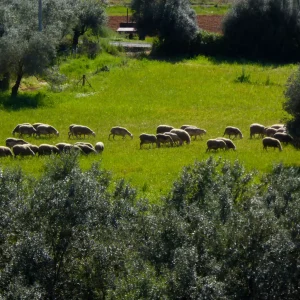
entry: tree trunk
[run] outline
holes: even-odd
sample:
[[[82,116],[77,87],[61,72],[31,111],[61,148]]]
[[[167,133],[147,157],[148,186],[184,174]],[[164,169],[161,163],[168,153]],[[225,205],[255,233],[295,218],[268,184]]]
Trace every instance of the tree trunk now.
[[[75,51],[77,47],[79,39],[80,33],[81,32],[77,29],[75,29],[73,30],[74,34],[73,36],[72,47],[73,51]]]
[[[19,87],[23,76],[23,72],[19,72],[17,76],[17,79],[14,86],[13,85],[12,90],[11,97],[13,98],[17,96]]]

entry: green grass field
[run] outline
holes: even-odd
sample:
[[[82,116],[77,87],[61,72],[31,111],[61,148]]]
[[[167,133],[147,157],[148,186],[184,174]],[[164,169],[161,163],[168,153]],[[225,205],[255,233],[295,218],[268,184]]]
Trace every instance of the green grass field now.
[[[231,5],[232,4],[208,4],[210,5],[204,4],[196,4],[192,5],[192,7],[195,11],[197,15],[223,15],[227,12]],[[128,10],[128,14],[131,15],[130,5],[128,4],[117,4],[115,5],[111,5],[106,8],[106,12],[108,16],[126,16],[127,14],[127,8]]]
[[[113,57],[105,53],[92,61],[82,57],[62,64],[61,71],[69,76],[69,85],[64,92],[56,93],[48,91],[41,107],[34,109],[25,108],[20,110],[0,109],[1,130],[0,135],[0,144],[4,146],[6,138],[11,136],[12,129],[19,123],[28,122],[42,122],[50,124],[59,130],[61,136],[53,138],[23,138],[34,144],[66,142],[74,142],[78,140],[68,138],[68,126],[73,123],[87,125],[96,132],[96,136],[84,140],[94,144],[98,141],[104,141],[105,149],[102,155],[81,157],[80,164],[85,170],[94,162],[99,162],[106,170],[111,170],[115,178],[124,178],[137,188],[140,194],[153,199],[169,191],[173,182],[178,176],[184,166],[191,164],[196,160],[204,160],[210,156],[219,157],[233,161],[238,160],[244,164],[247,170],[269,171],[274,163],[283,163],[287,165],[299,165],[299,153],[291,146],[284,146],[283,152],[273,151],[263,151],[261,139],[249,139],[249,124],[256,122],[267,125],[281,122],[287,116],[282,108],[285,86],[287,79],[296,66],[292,65],[279,66],[232,63],[219,61],[200,56],[195,59],[171,62],[121,57]],[[191,124],[207,130],[207,135],[201,140],[192,141],[190,145],[179,147],[166,147],[150,149],[146,146],[140,151],[139,138],[140,133],[155,133],[156,127],[161,124],[167,124],[178,127],[184,124]],[[224,128],[229,125],[239,127],[245,136],[242,140],[235,140],[237,151],[206,153],[206,139],[223,136]],[[33,157],[35,158],[13,159],[0,158],[1,167],[20,166],[28,173],[37,176],[41,174],[46,157]],[[133,133],[134,138],[107,140],[112,126],[123,126]],[[78,83],[82,74],[86,74],[91,87],[83,87]],[[244,71],[250,81],[242,83],[237,80]],[[104,65],[109,66],[110,72],[95,72]]]

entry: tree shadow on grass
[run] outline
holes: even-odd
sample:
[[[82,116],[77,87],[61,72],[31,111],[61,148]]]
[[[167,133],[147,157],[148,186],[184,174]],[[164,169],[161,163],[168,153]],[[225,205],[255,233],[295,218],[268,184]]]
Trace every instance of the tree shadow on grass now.
[[[46,95],[40,92],[35,94],[31,94],[23,93],[25,94],[20,94],[16,97],[11,97],[10,94],[6,93],[0,93],[0,107],[6,110],[19,110],[24,108],[28,108],[35,109],[42,106],[45,106],[45,100],[44,102]]]

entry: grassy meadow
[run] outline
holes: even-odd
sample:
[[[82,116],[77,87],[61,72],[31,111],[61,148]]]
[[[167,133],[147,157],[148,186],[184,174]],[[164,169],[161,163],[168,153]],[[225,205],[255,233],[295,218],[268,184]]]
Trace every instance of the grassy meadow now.
[[[192,164],[197,160],[206,160],[209,156],[220,157],[231,161],[240,160],[248,171],[256,170],[262,173],[269,171],[274,163],[283,163],[287,165],[300,165],[299,152],[291,146],[283,146],[283,152],[269,150],[263,152],[261,139],[249,139],[249,124],[256,122],[266,125],[282,122],[284,118],[288,117],[282,108],[285,86],[288,77],[296,69],[295,65],[274,66],[218,61],[201,56],[193,59],[174,62],[152,60],[145,58],[114,57],[104,53],[93,60],[82,57],[61,63],[61,72],[67,75],[69,80],[62,92],[53,92],[44,88],[45,97],[38,108],[23,108],[19,110],[1,108],[0,113],[1,128],[0,133],[0,144],[4,146],[6,138],[11,136],[11,132],[17,124],[27,122],[43,122],[53,125],[60,133],[60,137],[46,138],[23,138],[34,144],[66,142],[74,142],[78,140],[68,138],[68,126],[74,123],[88,126],[95,131],[96,136],[83,139],[94,144],[98,141],[104,142],[105,149],[102,155],[81,156],[80,163],[83,169],[89,168],[93,162],[99,162],[102,167],[112,172],[114,178],[124,178],[137,188],[139,194],[154,200],[168,192],[184,166]],[[192,141],[190,145],[175,147],[148,148],[148,144],[140,151],[139,138],[140,133],[155,133],[156,127],[161,124],[168,124],[178,128],[184,124],[191,124],[207,130],[207,135],[201,140]],[[242,140],[234,140],[238,151],[206,153],[206,139],[223,136],[224,128],[229,125],[239,127],[245,136]],[[0,167],[21,166],[26,173],[39,176],[43,169],[44,163],[50,158],[44,157],[10,159],[1,158]],[[123,126],[133,133],[134,139],[116,137],[115,140],[107,140],[112,126]],[[81,87],[80,78],[85,73],[91,86]],[[100,72],[99,69],[106,64],[109,68],[110,72]],[[26,79],[23,84],[23,91],[26,89]]]

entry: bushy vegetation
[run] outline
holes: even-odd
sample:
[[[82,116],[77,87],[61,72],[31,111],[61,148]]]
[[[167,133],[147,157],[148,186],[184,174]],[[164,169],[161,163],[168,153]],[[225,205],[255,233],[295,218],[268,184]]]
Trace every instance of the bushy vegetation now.
[[[195,12],[192,8],[188,0],[158,0],[154,1],[138,0],[133,0],[131,6],[133,13],[133,20],[136,21],[139,34],[143,39],[147,35],[154,36],[152,35],[158,36],[160,51],[169,54],[184,53],[189,52],[191,43],[196,37],[197,31],[198,29]]]
[[[286,101],[285,101],[283,106],[286,111],[288,112],[291,117],[288,121],[287,124],[288,129],[293,135],[299,139],[300,137],[300,82],[300,66],[296,71],[292,73],[287,82],[287,88],[285,92]]]
[[[50,157],[40,179],[31,178],[18,169],[1,169],[0,186],[1,198],[0,227],[0,252],[2,257],[0,267],[0,294],[7,299],[27,298],[38,299],[74,298],[79,299],[214,299],[271,298],[299,299],[298,280],[299,240],[300,168],[275,165],[273,170],[258,180],[255,173],[246,172],[243,166],[237,161],[233,163],[209,158],[203,161],[197,161],[183,170],[161,205],[149,205],[147,200],[138,198],[134,189],[124,181],[112,181],[111,176],[98,165],[93,165],[84,172],[79,167],[77,157],[73,155],[56,158]]]
[[[299,5],[298,1],[288,0],[239,0],[233,6],[226,16],[223,25],[224,38],[228,53],[236,57],[246,57],[254,59],[262,59],[282,61],[299,61],[300,38],[299,37],[300,28],[299,15]]]

